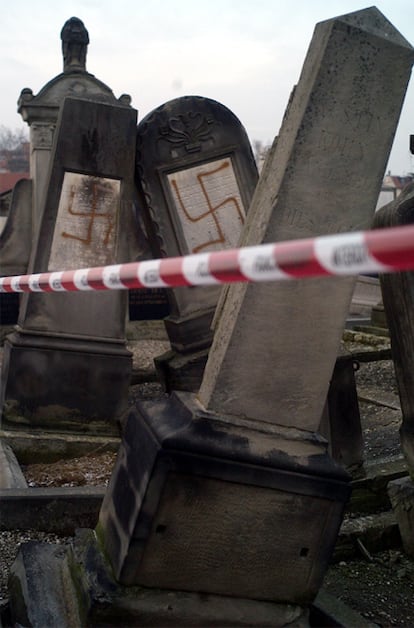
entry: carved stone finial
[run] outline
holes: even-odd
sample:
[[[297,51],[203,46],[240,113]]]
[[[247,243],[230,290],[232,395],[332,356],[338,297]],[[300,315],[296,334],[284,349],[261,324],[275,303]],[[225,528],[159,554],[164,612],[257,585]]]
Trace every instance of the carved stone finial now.
[[[89,35],[82,21],[75,17],[71,17],[64,25],[61,32],[62,48],[64,66],[63,69],[64,73],[77,72],[86,72],[86,63],[87,47],[89,43]]]

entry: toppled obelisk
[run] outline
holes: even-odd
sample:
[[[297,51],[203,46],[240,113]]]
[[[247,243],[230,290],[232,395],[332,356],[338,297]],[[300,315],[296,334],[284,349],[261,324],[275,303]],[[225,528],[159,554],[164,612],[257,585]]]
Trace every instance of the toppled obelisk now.
[[[116,576],[122,583],[307,605],[317,593],[329,561],[349,493],[347,474],[327,455],[326,442],[317,433],[354,285],[353,278],[328,277],[263,284],[232,284],[222,307],[199,395],[177,392],[168,400],[140,403],[127,419],[121,454],[101,511],[99,531]],[[246,245],[368,228],[371,222],[414,58],[414,50],[376,8],[369,8],[318,24],[297,86],[281,128],[280,134],[259,182],[248,215],[242,242]]]

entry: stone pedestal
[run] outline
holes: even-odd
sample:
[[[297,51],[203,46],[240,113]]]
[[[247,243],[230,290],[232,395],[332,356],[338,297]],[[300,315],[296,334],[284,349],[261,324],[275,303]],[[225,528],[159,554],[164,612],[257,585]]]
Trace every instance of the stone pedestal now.
[[[124,428],[122,445],[113,476],[100,513],[98,532],[117,578],[122,584],[190,591],[304,605],[310,603],[319,589],[333,549],[345,504],[350,492],[347,474],[326,455],[326,441],[311,433],[304,439],[300,431],[255,424],[235,417],[225,417],[204,411],[195,396],[189,393],[175,393],[171,398],[158,402],[146,402],[130,412]]]
[[[92,531],[78,530],[71,549],[60,545],[32,542],[23,544],[11,569],[10,590],[10,619],[13,625],[28,625],[38,628],[55,625],[59,616],[59,628],[70,628],[87,625],[93,628],[113,625],[133,628],[158,626],[176,628],[200,626],[243,628],[275,628],[285,626],[300,628],[309,628],[309,612],[298,605],[289,605],[224,596],[138,587],[124,587],[115,581],[110,568]]]
[[[103,433],[119,434],[118,420],[126,410],[132,364],[132,354],[127,350],[123,341],[95,339],[89,337],[34,334],[17,327],[15,332],[6,338],[4,347],[0,404],[3,410],[2,419],[2,429],[23,427],[38,428],[56,431],[65,430],[95,434]]]
[[[209,351],[213,338],[212,324],[214,312],[214,308],[206,308],[205,312],[198,312],[185,316],[168,316],[164,321],[166,331],[171,344],[171,350],[155,358],[154,362],[160,379],[166,391],[170,393],[174,390],[198,391],[201,382]]]

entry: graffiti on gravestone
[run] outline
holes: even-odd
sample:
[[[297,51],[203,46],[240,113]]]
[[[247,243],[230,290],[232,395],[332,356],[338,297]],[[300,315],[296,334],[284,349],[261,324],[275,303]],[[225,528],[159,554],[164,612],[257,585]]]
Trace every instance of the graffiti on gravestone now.
[[[86,175],[70,172],[65,172],[59,204],[49,263],[49,270],[61,270],[73,268],[75,263],[77,268],[111,264],[114,260],[120,191],[120,180]]]
[[[138,125],[136,179],[149,241],[156,257],[170,257],[209,252],[237,246],[258,176],[252,150],[245,130],[235,115],[223,105],[213,100],[197,96],[185,96],[165,103],[146,116]],[[191,317],[210,316],[216,304],[220,290],[215,286],[201,289],[195,288],[190,292],[181,290],[167,291],[174,323]],[[209,329],[207,318],[204,326]]]
[[[245,211],[236,179],[231,159],[216,160],[168,174],[167,178],[183,234],[186,247],[190,253],[208,252],[218,249],[236,246],[245,218]]]
[[[186,96],[168,102],[152,112],[138,124],[137,149],[137,182],[142,191],[142,206],[145,213],[149,236],[156,255],[171,256],[210,251],[236,246],[257,180],[257,170],[247,135],[239,120],[224,106],[213,100],[196,96]]]

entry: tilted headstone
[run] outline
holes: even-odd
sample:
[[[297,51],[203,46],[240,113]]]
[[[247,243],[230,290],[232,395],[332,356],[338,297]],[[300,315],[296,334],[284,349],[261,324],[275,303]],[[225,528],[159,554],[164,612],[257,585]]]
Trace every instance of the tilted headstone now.
[[[6,339],[2,372],[1,406],[3,422],[7,424],[23,423],[56,428],[68,427],[89,431],[116,429],[116,420],[126,408],[132,354],[125,347],[125,324],[127,295],[125,291],[67,293],[63,285],[58,293],[33,293],[22,295],[18,329]],[[62,108],[38,239],[31,265],[31,272],[69,270],[127,261],[126,230],[135,192],[133,177],[135,152],[136,111],[129,107],[100,104],[85,100],[67,98]]]
[[[409,73],[395,77],[394,67],[410,68],[412,48],[376,9],[349,15],[365,16],[359,27],[353,17],[344,17],[336,21],[327,44],[325,59],[318,65],[319,46],[311,48],[279,137],[271,163],[266,165],[275,176],[261,177],[245,229],[243,243],[247,245],[363,229],[370,225],[403,101]],[[355,281],[353,277],[340,279],[317,279],[277,283],[232,286],[229,291],[226,310],[216,331],[214,355],[203,382],[200,399],[209,409],[253,416],[259,414],[267,422],[317,430],[335,361]],[[277,367],[277,378],[272,369],[252,369],[252,358],[257,365],[270,362]],[[303,364],[318,364],[317,368],[310,368],[305,378]],[[237,325],[233,315],[236,310],[239,317]],[[276,418],[274,407],[276,398],[278,409]],[[391,81],[387,88],[385,76]]]
[[[142,191],[142,203],[149,237],[155,256],[172,257],[195,253],[204,253],[236,246],[257,181],[257,169],[247,135],[241,123],[229,109],[214,100],[195,96],[187,96],[170,101],[148,114],[138,125],[137,138],[137,182]],[[198,390],[212,337],[211,322],[220,291],[220,286],[169,289],[170,315],[164,320],[173,351],[157,359],[156,363],[168,389]]]
[[[126,420],[121,451],[101,510],[98,531],[117,578],[124,584],[251,598],[307,606],[316,595],[327,569],[349,494],[349,477],[328,455],[326,441],[317,433],[353,289],[353,279],[333,277],[263,284],[231,285],[223,303],[199,394],[177,392],[168,399],[138,403]],[[299,81],[250,208],[243,241],[252,244],[367,228],[372,218],[414,58],[414,50],[375,7],[317,24]],[[338,249],[337,257],[349,262],[353,251]],[[265,258],[262,263],[272,267],[272,260]]]
[[[404,272],[380,275],[383,302],[389,328],[392,354],[400,400],[403,419],[400,431],[402,448],[411,474],[414,480],[414,272]],[[414,183],[404,189],[396,200],[388,204],[376,213],[374,221],[374,227],[389,227],[414,223]]]

